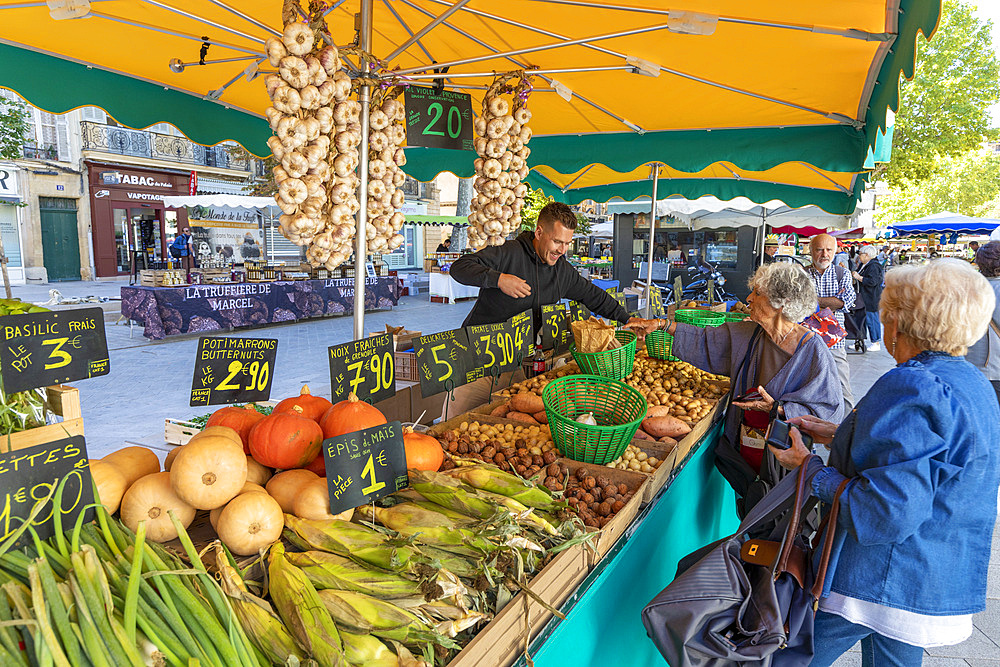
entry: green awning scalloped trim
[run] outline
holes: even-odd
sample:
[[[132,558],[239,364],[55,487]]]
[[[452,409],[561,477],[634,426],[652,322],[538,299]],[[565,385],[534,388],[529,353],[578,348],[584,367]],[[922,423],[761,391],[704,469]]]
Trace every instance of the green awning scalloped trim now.
[[[272,133],[265,119],[248,112],[132,77],[7,44],[0,43],[0,61],[5,64],[0,70],[0,86],[14,91],[33,105],[50,113],[61,114],[83,106],[99,106],[119,123],[130,128],[143,129],[160,122],[168,122],[176,126],[191,140],[202,145],[212,146],[226,140],[235,140],[256,156],[265,156],[271,152],[265,143]]]

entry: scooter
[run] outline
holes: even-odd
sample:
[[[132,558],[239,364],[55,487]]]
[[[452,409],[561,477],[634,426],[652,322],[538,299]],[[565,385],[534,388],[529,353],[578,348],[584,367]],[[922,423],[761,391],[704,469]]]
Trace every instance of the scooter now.
[[[682,300],[688,300],[705,301],[709,299],[708,288],[709,279],[714,282],[715,300],[720,301],[732,300],[738,298],[723,289],[727,279],[713,266],[701,260],[698,265],[692,265],[687,268],[690,275],[701,275],[683,288],[681,296]],[[669,290],[668,304],[673,302],[673,292]]]

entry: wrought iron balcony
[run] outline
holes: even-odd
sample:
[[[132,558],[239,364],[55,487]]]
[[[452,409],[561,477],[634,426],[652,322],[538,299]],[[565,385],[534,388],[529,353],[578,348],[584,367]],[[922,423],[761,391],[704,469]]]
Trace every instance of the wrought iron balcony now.
[[[53,145],[43,145],[39,146],[32,143],[30,144],[24,144],[22,148],[24,158],[28,159],[49,160],[55,161],[59,159],[57,147]]]
[[[94,150],[130,156],[167,160],[174,162],[252,172],[254,161],[234,155],[224,146],[205,147],[180,136],[169,135],[143,130],[136,130],[86,121],[81,123],[82,141],[82,150]]]

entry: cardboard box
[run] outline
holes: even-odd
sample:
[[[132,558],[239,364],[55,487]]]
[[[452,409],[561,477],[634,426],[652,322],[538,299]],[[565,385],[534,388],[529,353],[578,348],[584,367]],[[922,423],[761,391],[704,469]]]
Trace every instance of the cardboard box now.
[[[434,420],[441,416],[445,399],[448,393],[444,392],[424,398],[418,386],[416,389],[411,389],[410,394],[410,421],[415,421],[419,419],[421,424],[428,425],[432,424]]]
[[[385,417],[387,421],[411,422],[411,406],[410,385],[402,386],[397,382],[395,395],[389,398],[375,404],[375,406]]]
[[[553,615],[543,606],[522,592],[513,598],[496,616],[491,622],[479,631],[469,644],[448,663],[448,667],[506,667],[512,664]],[[528,584],[529,589],[548,605],[558,609],[578,587],[590,570],[587,548],[582,545],[576,545],[556,555]]]
[[[386,331],[381,331],[369,332],[368,336],[370,337],[382,335],[386,333],[393,333],[394,349],[396,351],[412,350],[413,346],[414,340],[422,335],[422,332],[403,329],[395,333],[392,330],[396,328],[386,325]]]

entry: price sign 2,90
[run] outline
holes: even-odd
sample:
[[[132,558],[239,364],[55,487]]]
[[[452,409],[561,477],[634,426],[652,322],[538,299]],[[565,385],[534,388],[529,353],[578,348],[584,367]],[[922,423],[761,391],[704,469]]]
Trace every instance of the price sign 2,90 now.
[[[394,346],[392,334],[387,333],[329,347],[329,356],[332,394],[334,400],[346,398],[349,393],[354,393],[359,399],[375,403],[391,397],[395,394],[395,368],[393,350]]]
[[[217,337],[202,337],[199,342],[193,377],[190,406],[202,406],[231,403],[269,400],[278,340]]]

